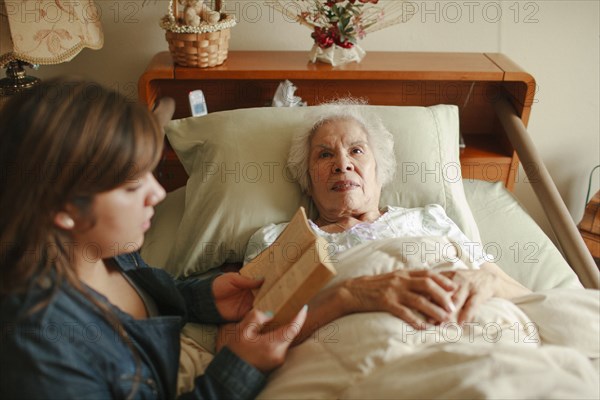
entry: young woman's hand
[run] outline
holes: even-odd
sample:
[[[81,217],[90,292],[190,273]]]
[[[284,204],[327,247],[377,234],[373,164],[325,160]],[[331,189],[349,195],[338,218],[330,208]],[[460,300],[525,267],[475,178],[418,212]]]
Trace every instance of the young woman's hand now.
[[[254,299],[253,290],[259,288],[262,284],[264,280],[257,280],[243,276],[238,273],[226,273],[219,276],[213,281],[212,288],[214,298],[217,309],[223,318],[229,321],[238,321],[246,315],[252,307]]]
[[[241,322],[234,324],[227,324],[220,327],[217,342],[217,351],[226,346],[239,357],[262,372],[267,373],[283,364],[289,347],[300,331],[306,319],[307,309],[305,306],[292,321],[287,324],[268,330],[263,331],[263,328],[273,317],[254,309],[247,314]]]

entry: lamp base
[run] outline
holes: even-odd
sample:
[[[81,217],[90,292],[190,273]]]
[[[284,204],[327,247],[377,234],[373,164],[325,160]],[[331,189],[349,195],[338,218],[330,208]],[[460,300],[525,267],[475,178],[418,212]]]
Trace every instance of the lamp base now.
[[[7,65],[6,74],[6,78],[0,80],[0,96],[10,96],[30,89],[38,85],[42,81],[35,77],[26,75],[24,68],[23,67],[30,64],[17,60],[12,60]]]

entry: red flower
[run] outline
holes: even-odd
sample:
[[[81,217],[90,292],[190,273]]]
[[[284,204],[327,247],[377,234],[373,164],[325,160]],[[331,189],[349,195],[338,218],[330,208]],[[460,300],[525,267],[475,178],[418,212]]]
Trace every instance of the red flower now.
[[[354,45],[355,44],[347,40],[343,42],[341,42],[338,40],[334,43],[337,45],[344,48],[348,49],[353,47]]]
[[[332,32],[326,29],[319,28],[317,27],[311,35],[317,45],[322,48],[329,48],[335,43],[335,39],[333,37]]]

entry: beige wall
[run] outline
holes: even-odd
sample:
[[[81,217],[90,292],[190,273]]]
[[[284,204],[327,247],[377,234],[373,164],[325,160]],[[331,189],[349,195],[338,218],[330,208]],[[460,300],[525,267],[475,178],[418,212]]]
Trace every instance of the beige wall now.
[[[575,221],[579,222],[583,212],[589,171],[600,162],[599,88],[600,66],[600,6],[598,1],[413,1],[417,13],[409,22],[369,35],[361,44],[366,51],[440,51],[503,52],[535,77],[539,86],[529,125],[529,131]],[[168,1],[160,0],[141,7],[142,1],[96,0],[101,7],[105,38],[104,49],[97,51],[85,50],[70,63],[41,69],[37,75],[43,78],[65,73],[75,73],[93,78],[134,97],[138,78],[143,71],[147,62],[155,52],[167,49],[162,30],[158,27],[158,20],[166,11]],[[238,16],[239,24],[234,28],[230,48],[249,50],[308,50],[311,46],[310,33],[306,28],[286,21],[268,8],[263,0],[227,1],[226,7]],[[546,228],[539,204],[521,172],[515,193],[533,216]],[[600,188],[597,172],[592,187],[594,192]]]

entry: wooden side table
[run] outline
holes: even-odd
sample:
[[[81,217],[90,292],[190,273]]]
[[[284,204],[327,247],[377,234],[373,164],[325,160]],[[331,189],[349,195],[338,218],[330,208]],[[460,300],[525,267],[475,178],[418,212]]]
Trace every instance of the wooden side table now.
[[[600,266],[600,190],[593,197],[587,205],[582,219],[578,226],[580,232],[583,238],[585,243],[596,262],[596,264]]]
[[[454,104],[459,107],[461,131],[467,147],[461,154],[461,162],[464,178],[503,182],[510,191],[514,187],[519,160],[494,113],[493,102],[500,96],[509,98],[523,122],[527,124],[534,99],[535,83],[534,78],[502,54],[468,53],[369,52],[362,62],[336,67],[321,63],[310,63],[306,52],[282,51],[231,51],[226,62],[220,66],[212,68],[187,68],[174,65],[169,52],[162,52],[155,55],[138,82],[139,99],[151,107],[158,97],[169,96],[176,100],[175,119],[190,116],[187,95],[191,90],[202,89],[210,112],[269,105],[275,91],[280,82],[287,79],[292,81],[298,89],[296,94],[312,105],[337,97],[350,95],[367,99],[370,104],[380,105],[427,106],[438,104]],[[167,145],[163,161],[157,170],[157,176],[168,191],[185,184],[187,177],[171,148]]]

